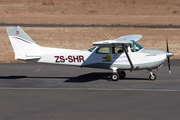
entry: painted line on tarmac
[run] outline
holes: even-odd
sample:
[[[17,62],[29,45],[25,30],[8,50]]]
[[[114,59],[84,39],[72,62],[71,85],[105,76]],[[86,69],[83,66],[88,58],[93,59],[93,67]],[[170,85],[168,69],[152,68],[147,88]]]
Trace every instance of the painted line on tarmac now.
[[[1,87],[0,90],[86,90],[101,91],[148,91],[152,92],[150,91],[155,92],[176,92],[180,91],[180,90],[177,90],[173,89],[175,90],[171,89],[115,89],[101,88],[13,88]]]

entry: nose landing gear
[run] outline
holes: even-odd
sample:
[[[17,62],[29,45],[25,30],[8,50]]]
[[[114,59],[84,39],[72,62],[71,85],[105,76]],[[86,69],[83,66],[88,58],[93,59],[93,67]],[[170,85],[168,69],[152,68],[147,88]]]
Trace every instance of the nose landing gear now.
[[[156,80],[156,75],[150,70],[149,80],[153,81]]]

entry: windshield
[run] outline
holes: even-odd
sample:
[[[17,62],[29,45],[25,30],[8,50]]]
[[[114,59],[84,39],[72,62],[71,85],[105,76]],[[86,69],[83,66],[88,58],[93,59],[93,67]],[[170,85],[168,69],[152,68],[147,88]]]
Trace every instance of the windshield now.
[[[142,49],[143,47],[139,44],[134,41],[131,41],[134,43],[130,45],[131,50],[132,52],[136,52]]]

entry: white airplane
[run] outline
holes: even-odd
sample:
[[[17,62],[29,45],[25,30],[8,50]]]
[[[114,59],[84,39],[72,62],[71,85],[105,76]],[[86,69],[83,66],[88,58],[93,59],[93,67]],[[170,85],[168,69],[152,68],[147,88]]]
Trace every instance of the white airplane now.
[[[36,44],[19,26],[14,27],[6,27],[7,32],[15,54],[15,59],[25,61],[31,62],[46,63],[57,64],[70,65],[82,67],[102,68],[114,70],[111,76],[112,81],[116,81],[121,78],[122,79],[126,77],[125,71],[129,70],[130,71],[146,69],[150,71],[149,80],[156,80],[156,75],[152,71],[152,69],[159,69],[163,64],[168,57],[169,74],[170,72],[170,62],[169,58],[175,54],[169,52],[167,39],[167,52],[162,50],[150,49],[145,49],[140,45],[136,42],[143,36],[141,35],[133,35],[123,36],[119,38],[113,40],[109,40],[97,42],[92,43],[95,47],[88,50],[83,51],[79,50],[63,49],[56,48],[42,47]]]

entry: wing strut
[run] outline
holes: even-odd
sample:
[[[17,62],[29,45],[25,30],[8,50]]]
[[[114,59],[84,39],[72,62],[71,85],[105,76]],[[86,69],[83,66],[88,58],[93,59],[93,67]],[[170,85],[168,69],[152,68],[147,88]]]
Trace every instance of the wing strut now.
[[[131,70],[135,68],[134,67],[130,58],[128,54],[124,44],[122,45],[126,55],[131,66]]]

